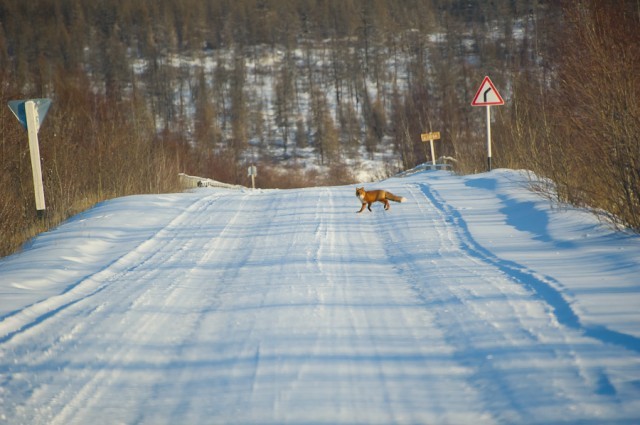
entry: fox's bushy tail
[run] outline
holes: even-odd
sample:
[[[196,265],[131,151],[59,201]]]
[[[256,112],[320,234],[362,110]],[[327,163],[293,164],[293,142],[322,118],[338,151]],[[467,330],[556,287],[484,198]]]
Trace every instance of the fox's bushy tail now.
[[[397,196],[389,192],[386,192],[386,198],[391,201],[398,202],[405,202],[406,200],[406,198],[399,196]]]

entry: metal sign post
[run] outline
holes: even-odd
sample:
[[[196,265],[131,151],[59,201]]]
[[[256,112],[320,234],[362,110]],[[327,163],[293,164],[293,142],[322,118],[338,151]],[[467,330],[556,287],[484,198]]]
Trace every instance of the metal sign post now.
[[[471,104],[473,106],[486,106],[487,137],[487,155],[488,171],[491,171],[492,167],[491,161],[492,157],[491,146],[490,107],[493,105],[504,105],[504,101],[488,76],[485,77],[476,94]]]
[[[487,140],[487,157],[488,171],[492,171],[492,162],[491,164],[492,159],[491,132],[490,105],[486,105],[486,118]]]
[[[428,140],[430,143],[432,162],[432,166],[431,168],[435,170],[436,168],[436,160],[434,146],[433,141],[436,140],[440,139],[440,132],[428,132],[430,133],[425,133],[421,134],[421,138],[422,142],[426,142]]]
[[[40,212],[46,209],[44,193],[38,137],[39,128],[47,113],[52,100],[48,99],[25,100],[9,101],[9,107],[22,125],[27,129],[30,155],[34,187],[36,210]]]

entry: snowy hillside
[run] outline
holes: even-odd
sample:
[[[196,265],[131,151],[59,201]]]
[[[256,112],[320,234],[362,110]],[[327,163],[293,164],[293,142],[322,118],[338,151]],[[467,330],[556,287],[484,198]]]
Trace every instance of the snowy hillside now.
[[[383,423],[476,424],[639,423],[640,413],[640,237],[612,231],[586,212],[556,209],[527,189],[527,178],[519,172],[500,170],[461,178],[444,171],[420,172],[366,186],[385,189],[408,199],[385,212],[380,203],[359,215],[353,186],[279,190],[237,190],[204,188],[181,194],[134,196],[106,202],[35,239],[22,253],[0,260],[0,423],[18,424]]]

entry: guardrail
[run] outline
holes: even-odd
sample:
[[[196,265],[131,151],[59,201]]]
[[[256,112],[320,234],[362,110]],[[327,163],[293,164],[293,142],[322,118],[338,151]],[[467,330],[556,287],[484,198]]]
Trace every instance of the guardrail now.
[[[188,188],[205,187],[215,187],[233,189],[243,189],[246,187],[239,185],[234,185],[217,181],[212,179],[199,177],[195,176],[191,176],[184,173],[179,173],[179,178],[182,185]]]
[[[405,177],[422,171],[429,170],[433,170],[434,168],[438,170],[452,170],[453,166],[452,164],[443,162],[435,164],[435,168],[431,162],[427,162],[419,165],[409,170],[404,171],[398,174],[397,177]],[[448,157],[440,157],[437,161],[447,161],[458,162],[454,158]]]

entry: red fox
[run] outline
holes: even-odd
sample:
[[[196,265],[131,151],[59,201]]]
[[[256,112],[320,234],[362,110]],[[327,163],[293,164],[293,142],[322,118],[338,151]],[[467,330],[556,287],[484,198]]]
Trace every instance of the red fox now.
[[[362,204],[361,209],[356,213],[360,213],[364,210],[365,206],[371,211],[371,204],[375,202],[380,202],[384,204],[384,209],[386,210],[390,209],[389,200],[396,202],[403,202],[407,200],[403,197],[400,197],[393,194],[384,190],[378,190],[366,191],[363,186],[362,188],[356,188],[356,195]]]

